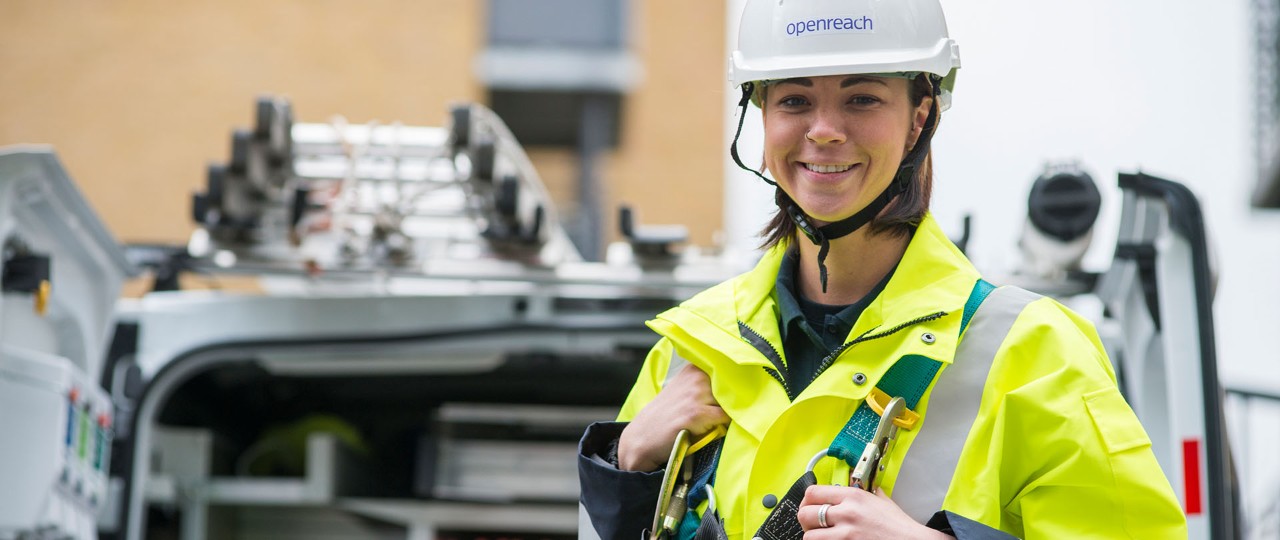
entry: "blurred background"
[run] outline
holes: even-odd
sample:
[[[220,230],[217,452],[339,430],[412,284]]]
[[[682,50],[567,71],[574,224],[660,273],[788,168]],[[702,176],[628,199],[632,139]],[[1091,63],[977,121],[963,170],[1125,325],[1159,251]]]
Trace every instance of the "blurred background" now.
[[[339,114],[350,124],[445,125],[451,102],[478,101],[498,111],[524,145],[567,220],[593,219],[603,235],[616,235],[615,209],[620,201],[636,205],[647,221],[687,223],[694,243],[711,244],[721,225],[723,182],[720,106],[724,95],[724,3],[524,1],[379,1],[360,3],[325,1],[178,3],[151,1],[46,3],[21,1],[0,4],[0,144],[39,142],[53,144],[90,201],[121,241],[184,242],[194,228],[188,205],[190,194],[204,186],[204,162],[226,159],[230,127],[250,124],[254,97],[267,93],[291,99],[298,122],[327,122]],[[591,212],[578,203],[583,174],[599,187]],[[583,164],[582,147],[593,153]]]
[[[226,158],[231,127],[250,124],[254,97],[268,93],[290,98],[298,121],[443,125],[449,102],[478,101],[496,109],[525,146],[583,253],[597,259],[617,232],[616,207],[630,203],[645,222],[685,224],[693,244],[750,252],[772,205],[771,191],[729,162],[726,150],[736,118],[724,71],[739,2],[586,1],[370,1],[356,6],[338,0],[198,3],[11,0],[0,4],[0,144],[51,143],[109,229],[123,242],[185,242],[195,225],[190,218],[190,195],[203,187],[205,163]],[[1275,164],[1277,148],[1276,8],[1267,0],[1229,2],[1209,8],[1191,1],[1136,0],[1118,5],[1100,0],[1046,5],[997,0],[943,1],[952,35],[960,43],[962,60],[954,107],[945,117],[935,144],[935,215],[958,236],[963,214],[974,213],[971,257],[983,270],[996,273],[1014,266],[1026,193],[1047,163],[1076,162],[1099,182],[1104,198],[1097,236],[1085,266],[1108,265],[1118,209],[1115,173],[1140,170],[1184,182],[1202,199],[1220,274],[1216,311],[1227,378],[1280,388],[1280,369],[1244,368],[1251,358],[1268,357],[1257,342],[1280,325],[1280,279],[1280,191]],[[747,120],[743,156],[758,155],[759,124]]]
[[[372,0],[357,3],[332,0],[181,2],[150,0],[0,1],[0,144],[50,143],[109,230],[122,242],[184,244],[196,226],[191,217],[191,194],[205,188],[205,164],[228,156],[231,128],[251,124],[255,97],[272,94],[290,99],[297,121],[444,126],[450,103],[476,101],[497,111],[525,147],[584,258],[598,260],[618,234],[617,207],[630,204],[643,222],[686,225],[690,242],[712,252],[751,258],[758,230],[772,212],[772,191],[731,164],[726,151],[736,125],[736,94],[725,82],[726,58],[735,36],[740,0],[685,2],[657,0]],[[995,276],[1015,267],[1030,184],[1049,167],[1071,163],[1095,178],[1102,193],[1102,209],[1085,268],[1099,271],[1111,263],[1120,207],[1117,173],[1142,171],[1185,183],[1203,204],[1216,271],[1217,355],[1223,383],[1238,390],[1280,394],[1280,355],[1274,341],[1280,321],[1280,81],[1280,11],[1275,0],[1235,0],[1210,4],[1185,0],[1022,2],[1011,0],[942,0],[962,58],[953,107],[944,117],[934,144],[934,214],[951,236],[960,238],[965,215],[973,219],[967,253],[980,269]],[[1280,427],[1240,417],[1231,419],[1263,453],[1280,443]],[[741,144],[749,166],[759,154],[758,111],[749,111]],[[1257,482],[1246,489],[1275,490],[1275,483]],[[1274,468],[1250,474],[1275,480]],[[134,284],[125,294],[140,294],[145,286]]]

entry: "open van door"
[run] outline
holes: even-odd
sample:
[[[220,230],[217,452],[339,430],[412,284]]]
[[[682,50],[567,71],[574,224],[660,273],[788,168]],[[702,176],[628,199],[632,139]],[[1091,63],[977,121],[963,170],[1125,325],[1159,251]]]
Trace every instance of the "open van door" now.
[[[1212,307],[1214,282],[1202,213],[1196,197],[1182,184],[1140,173],[1121,174],[1118,181],[1123,193],[1123,206],[1114,263],[1099,279],[1096,294],[1104,302],[1108,324],[1099,328],[1116,368],[1121,390],[1147,429],[1156,456],[1179,497],[1187,517],[1190,539],[1228,539],[1241,537],[1235,503],[1237,488],[1223,413],[1223,392],[1218,376]]]
[[[53,538],[89,540],[97,539],[97,519],[112,500],[107,468],[116,427],[112,397],[99,385],[104,355],[114,321],[114,303],[124,281],[137,271],[79,192],[51,148],[44,146],[11,146],[0,150],[0,389],[0,487],[0,538]]]

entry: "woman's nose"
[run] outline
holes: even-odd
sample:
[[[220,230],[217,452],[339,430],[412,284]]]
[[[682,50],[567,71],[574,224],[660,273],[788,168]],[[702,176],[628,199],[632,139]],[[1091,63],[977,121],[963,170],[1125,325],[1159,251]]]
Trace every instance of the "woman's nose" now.
[[[815,117],[806,134],[806,138],[814,143],[823,144],[835,144],[844,142],[847,136],[843,128],[838,122],[834,122],[824,118],[824,115],[819,115]]]

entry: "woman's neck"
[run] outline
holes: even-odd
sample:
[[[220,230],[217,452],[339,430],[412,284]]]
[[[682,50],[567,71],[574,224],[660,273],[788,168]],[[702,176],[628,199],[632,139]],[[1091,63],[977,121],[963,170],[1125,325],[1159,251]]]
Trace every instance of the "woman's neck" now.
[[[823,293],[817,257],[820,247],[802,237],[796,238],[800,254],[797,283],[800,294],[809,300],[828,305],[843,305],[857,302],[872,290],[900,261],[910,240],[910,236],[886,234],[871,235],[865,227],[846,236],[831,241],[829,253],[825,263],[828,273],[827,290]]]

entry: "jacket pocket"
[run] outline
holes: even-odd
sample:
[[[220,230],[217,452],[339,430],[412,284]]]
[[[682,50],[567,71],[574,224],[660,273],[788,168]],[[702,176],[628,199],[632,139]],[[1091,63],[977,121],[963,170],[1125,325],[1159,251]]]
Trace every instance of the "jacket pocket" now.
[[[1139,447],[1150,446],[1151,442],[1133,411],[1116,388],[1111,387],[1084,394],[1083,399],[1086,407],[1108,453],[1115,454]]]

